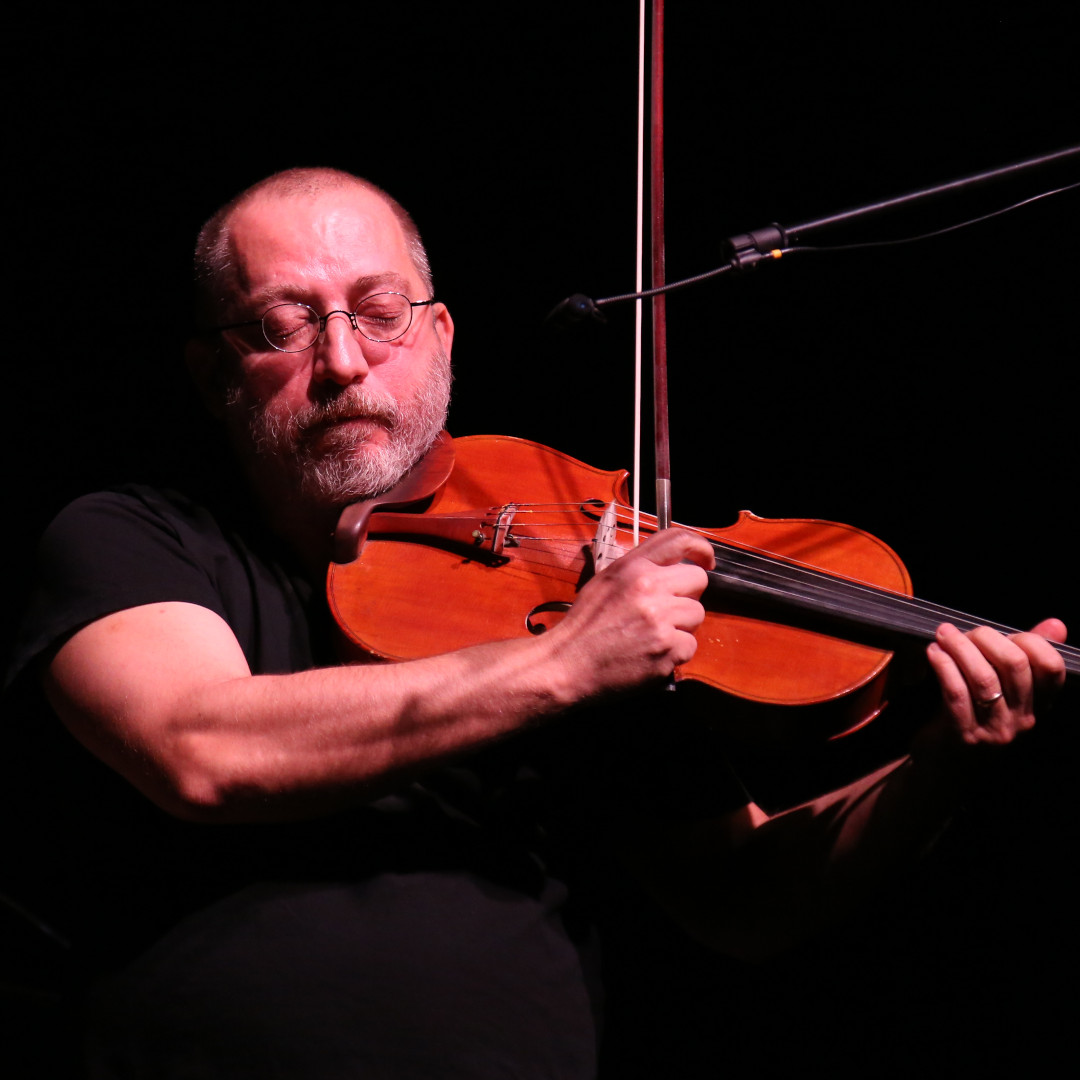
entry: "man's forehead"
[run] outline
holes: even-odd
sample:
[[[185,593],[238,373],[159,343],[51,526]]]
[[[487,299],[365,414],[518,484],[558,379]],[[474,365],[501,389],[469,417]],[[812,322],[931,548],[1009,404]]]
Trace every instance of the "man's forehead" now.
[[[404,232],[394,212],[378,195],[358,186],[322,192],[314,196],[258,195],[235,209],[229,227],[236,282],[241,292],[250,295],[288,283],[290,278],[330,283],[336,280],[386,275],[409,281],[415,276]]]

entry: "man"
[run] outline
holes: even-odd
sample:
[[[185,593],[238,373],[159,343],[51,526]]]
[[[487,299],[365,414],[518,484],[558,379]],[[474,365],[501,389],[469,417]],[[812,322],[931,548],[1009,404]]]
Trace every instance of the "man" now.
[[[371,184],[332,170],[291,170],[244,191],[204,228],[197,253],[205,334],[190,347],[189,365],[211,409],[222,419],[248,489],[251,506],[203,506],[143,488],[91,498],[63,514],[45,541],[46,579],[20,659],[39,659],[47,698],[74,737],[163,811],[189,826],[175,826],[178,924],[96,995],[92,1052],[101,1076],[589,1076],[595,1074],[597,993],[588,913],[566,890],[590,855],[566,854],[556,825],[568,806],[578,810],[582,777],[567,777],[571,745],[589,762],[614,706],[620,724],[633,708],[628,693],[658,687],[693,654],[711,548],[699,537],[675,530],[652,538],[587,583],[567,616],[548,633],[397,665],[337,666],[325,641],[326,612],[317,592],[342,506],[390,488],[430,446],[445,421],[454,323],[434,296],[422,244],[405,211]],[[928,654],[946,702],[911,757],[807,808],[770,820],[717,764],[716,790],[689,821],[662,812],[671,790],[650,792],[660,810],[649,824],[621,814],[618,792],[585,777],[604,843],[623,851],[647,884],[694,934],[735,955],[756,955],[781,947],[855,901],[891,866],[916,856],[941,828],[984,744],[1005,744],[1034,723],[1034,694],[1062,682],[1062,660],[1042,635],[1064,640],[1064,627],[1052,620],[1015,639],[942,627]],[[636,721],[662,740],[666,729],[647,715]]]

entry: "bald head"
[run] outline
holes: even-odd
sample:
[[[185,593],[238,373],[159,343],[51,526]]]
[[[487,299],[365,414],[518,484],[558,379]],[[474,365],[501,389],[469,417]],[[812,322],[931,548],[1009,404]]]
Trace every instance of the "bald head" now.
[[[235,248],[232,242],[231,225],[236,212],[258,199],[312,200],[327,192],[358,188],[379,198],[393,215],[402,231],[409,257],[429,296],[434,294],[429,260],[420,235],[411,217],[397,201],[371,182],[344,171],[328,168],[296,168],[274,174],[258,182],[236,196],[215,213],[200,231],[195,248],[194,272],[199,320],[206,326],[219,321],[240,286]]]

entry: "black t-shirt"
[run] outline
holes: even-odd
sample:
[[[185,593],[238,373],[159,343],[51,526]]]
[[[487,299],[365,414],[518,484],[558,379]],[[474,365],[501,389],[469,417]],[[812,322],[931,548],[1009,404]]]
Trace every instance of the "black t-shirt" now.
[[[148,1008],[167,983],[168,1010],[190,1028],[212,1028],[231,1000],[244,998],[261,1017],[250,1042],[264,1042],[266,1024],[277,1030],[311,978],[338,1002],[354,992],[351,1042],[366,1043],[379,1031],[407,1057],[415,1007],[394,1012],[390,998],[440,1013],[442,1035],[426,1034],[433,1062],[453,1042],[490,1041],[471,1018],[483,1000],[486,1034],[503,1031],[534,1058],[558,1028],[569,1069],[541,1075],[588,1075],[595,989],[590,983],[590,871],[597,870],[596,836],[623,814],[697,816],[722,812],[746,802],[741,788],[712,753],[702,754],[699,728],[656,713],[668,707],[663,694],[606,712],[579,713],[435,769],[389,797],[314,821],[275,825],[209,826],[179,822],[156,808],[70,739],[52,715],[21,709],[33,795],[24,801],[45,839],[23,854],[37,866],[22,895],[80,945],[91,970],[116,969],[165,934],[131,969],[110,1000],[125,1014]],[[216,514],[176,493],[135,486],[78,499],[52,523],[41,545],[38,582],[9,675],[25,684],[36,660],[80,627],[115,611],[155,602],[184,601],[216,611],[232,628],[254,674],[293,672],[335,662],[325,601],[237,505]],[[378,1019],[360,1025],[355,1013],[371,1013],[378,1000]],[[357,990],[356,968],[369,973]]]

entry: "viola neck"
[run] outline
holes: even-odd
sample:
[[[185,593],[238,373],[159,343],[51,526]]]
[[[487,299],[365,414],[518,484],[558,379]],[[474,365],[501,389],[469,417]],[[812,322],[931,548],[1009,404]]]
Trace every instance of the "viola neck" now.
[[[860,583],[756,551],[713,542],[716,566],[709,572],[711,589],[719,607],[737,612],[745,608],[761,617],[762,609],[777,611],[779,621],[792,622],[878,647],[893,648],[907,641],[933,641],[938,625],[947,621],[964,632],[984,625],[1008,635],[1019,632],[1013,628],[903,594]],[[1051,641],[1063,657],[1069,674],[1080,674],[1080,649]]]

